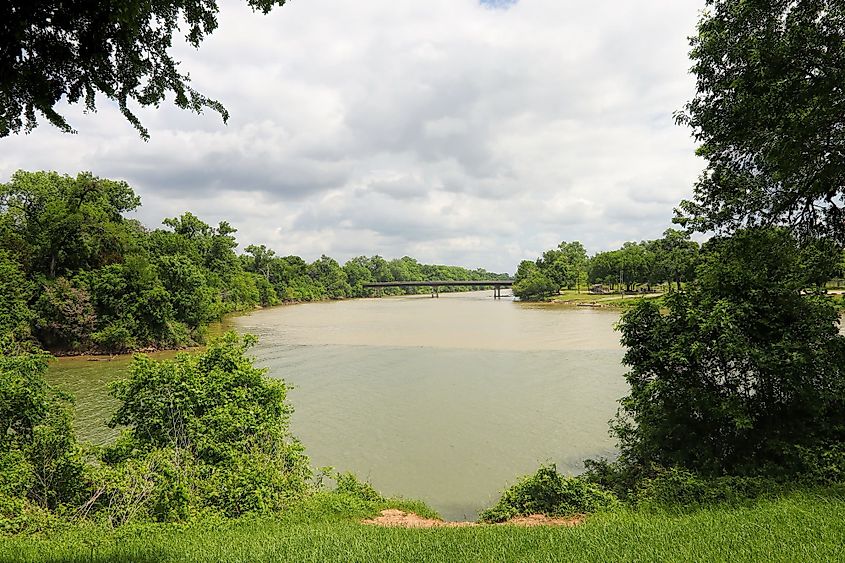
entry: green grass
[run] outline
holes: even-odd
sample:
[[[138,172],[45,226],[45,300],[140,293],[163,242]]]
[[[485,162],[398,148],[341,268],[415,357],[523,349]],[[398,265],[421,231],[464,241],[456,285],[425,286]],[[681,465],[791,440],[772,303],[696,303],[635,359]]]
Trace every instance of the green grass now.
[[[680,561],[845,561],[845,501],[832,494],[799,493],[738,508],[720,507],[683,514],[626,511],[595,515],[577,528],[519,528],[511,526],[415,530],[379,528],[356,523],[375,508],[324,493],[281,518],[259,517],[231,521],[208,519],[185,525],[135,525],[116,530],[79,526],[40,535],[0,538],[0,561],[75,562],[134,561],[145,562],[186,561],[230,562],[253,561]],[[423,506],[405,503],[400,506],[424,511]]]
[[[579,292],[575,290],[562,290],[559,294],[548,299],[545,303],[577,306],[580,304],[594,304],[606,308],[613,308],[624,309],[644,298],[651,299],[660,299],[662,294],[649,294],[645,296],[637,294],[629,294],[622,297],[619,293],[605,294],[589,294],[585,288]]]

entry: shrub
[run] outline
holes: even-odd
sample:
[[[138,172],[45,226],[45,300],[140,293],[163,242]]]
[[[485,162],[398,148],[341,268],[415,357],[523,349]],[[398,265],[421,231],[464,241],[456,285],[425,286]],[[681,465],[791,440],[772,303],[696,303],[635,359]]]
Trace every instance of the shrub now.
[[[79,502],[86,484],[83,460],[72,429],[72,404],[69,398],[53,390],[44,379],[48,356],[40,352],[29,352],[11,347],[8,341],[0,341],[0,453],[0,494],[34,503],[45,509],[56,509],[63,505],[71,505]]]
[[[716,237],[707,242],[695,282],[665,298],[663,309],[645,300],[624,313],[619,326],[626,351],[623,362],[632,369],[625,375],[631,389],[613,426],[623,457],[633,463],[683,467],[704,475],[760,475],[792,478],[800,476],[803,467],[799,452],[845,441],[845,339],[839,332],[839,313],[827,297],[805,291],[826,277],[814,259],[809,264],[798,242],[787,230],[758,228],[739,231],[731,237]]]
[[[376,503],[383,502],[385,499],[370,483],[360,480],[350,471],[345,473],[337,473],[335,477],[336,483],[336,487],[335,492],[368,502],[372,502]]]
[[[66,279],[61,277],[46,284],[35,305],[36,327],[40,341],[51,347],[79,350],[87,347],[97,319],[89,294],[85,289],[76,287]]]
[[[108,325],[103,329],[92,334],[92,339],[97,346],[104,351],[111,352],[125,352],[136,347],[136,339],[133,337],[132,332],[120,323],[113,323]]]
[[[210,344],[205,352],[197,355],[179,354],[175,360],[155,361],[144,355],[134,357],[130,378],[114,383],[112,394],[122,402],[110,424],[128,427],[118,440],[102,452],[101,460],[107,465],[102,474],[103,484],[97,498],[89,503],[93,509],[104,511],[110,522],[118,524],[145,518],[160,521],[183,520],[198,510],[211,509],[232,517],[253,512],[282,511],[311,490],[311,470],[302,446],[288,431],[291,408],[286,401],[286,388],[283,382],[264,377],[264,370],[256,368],[245,354],[254,341],[251,337],[240,338],[231,332]]]
[[[81,511],[84,516],[93,510],[110,525],[117,526],[136,521],[151,520],[161,522],[186,520],[197,502],[191,486],[194,482],[193,467],[190,458],[171,448],[162,448],[140,454],[114,465],[105,465],[99,468],[95,478],[97,485],[93,494]]]
[[[599,486],[578,477],[566,477],[557,472],[555,465],[543,465],[534,474],[524,477],[514,485],[504,491],[498,503],[480,514],[480,519],[489,522],[502,522],[519,515],[544,514],[550,516],[568,516],[612,509],[619,504],[618,499],[611,493]]]
[[[838,443],[827,446],[820,446],[812,448],[797,448],[798,456],[801,460],[802,472],[802,481],[811,484],[830,485],[845,482],[845,445]]]
[[[661,469],[656,476],[642,480],[632,498],[635,504],[642,507],[677,509],[695,509],[720,504],[738,504],[770,495],[783,490],[784,485],[768,478],[735,476],[710,477],[702,476],[681,468]]]

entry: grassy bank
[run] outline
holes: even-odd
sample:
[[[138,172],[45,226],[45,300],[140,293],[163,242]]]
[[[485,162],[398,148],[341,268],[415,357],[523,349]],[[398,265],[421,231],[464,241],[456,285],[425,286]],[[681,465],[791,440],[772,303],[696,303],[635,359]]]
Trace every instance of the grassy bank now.
[[[577,306],[592,306],[604,308],[611,308],[624,309],[642,299],[653,299],[662,297],[663,293],[654,293],[642,295],[638,294],[627,294],[623,296],[618,293],[606,294],[590,294],[585,290],[578,291],[574,290],[562,290],[558,295],[550,297],[543,301],[537,302],[549,304]]]
[[[0,561],[138,561],[145,562],[188,561],[661,561],[833,561],[845,558],[845,500],[832,493],[799,493],[738,508],[718,507],[682,514],[629,511],[595,515],[576,528],[520,528],[508,525],[465,528],[409,529],[381,528],[359,524],[358,520],[387,505],[365,505],[324,493],[281,518],[260,517],[230,521],[214,519],[183,525],[138,525],[115,530],[74,527],[33,536],[7,537],[0,539]],[[399,507],[424,511],[422,506],[404,503]]]

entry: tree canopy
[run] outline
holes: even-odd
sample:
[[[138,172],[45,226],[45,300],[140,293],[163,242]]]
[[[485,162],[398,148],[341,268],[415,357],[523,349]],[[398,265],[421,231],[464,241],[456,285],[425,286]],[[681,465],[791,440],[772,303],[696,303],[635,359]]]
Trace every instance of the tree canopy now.
[[[170,55],[174,33],[184,32],[187,43],[195,48],[218,27],[218,2],[214,0],[170,0],[151,2],[132,0],[105,2],[85,0],[6,0],[0,6],[0,137],[35,128],[39,114],[62,131],[73,132],[73,128],[55,108],[60,102],[83,103],[88,111],[95,111],[97,94],[116,102],[123,114],[145,140],[150,137],[147,130],[130,108],[131,104],[157,107],[171,95],[177,107],[200,113],[207,108],[219,113],[225,122],[229,116],[223,104],[191,88],[189,74],[180,71],[178,62]],[[245,0],[252,9],[267,14],[273,7],[284,5],[286,0]]]
[[[679,466],[713,475],[732,474],[795,474],[808,472],[808,459],[845,440],[845,370],[845,337],[839,334],[839,311],[825,295],[805,294],[822,278],[829,278],[836,265],[836,254],[832,260],[817,262],[784,229],[757,229],[740,231],[733,236],[714,239],[707,243],[697,277],[684,291],[666,296],[664,314],[656,303],[643,300],[625,313],[620,323],[623,344],[628,347],[623,362],[632,368],[626,376],[630,389],[614,426],[625,459],[638,465]]]
[[[709,163],[696,187],[694,200],[681,202],[679,219],[698,229],[727,232],[743,226],[789,223],[805,234],[834,234],[845,240],[845,210],[842,203],[845,190],[845,7],[839,0],[710,0],[691,43],[692,70],[697,80],[697,94],[677,116],[679,122],[688,124],[701,144],[698,152]]]

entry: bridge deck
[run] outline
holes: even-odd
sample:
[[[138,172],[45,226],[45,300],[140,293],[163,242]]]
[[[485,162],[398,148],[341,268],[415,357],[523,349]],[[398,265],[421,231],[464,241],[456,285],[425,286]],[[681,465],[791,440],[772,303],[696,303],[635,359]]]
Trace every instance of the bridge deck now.
[[[361,287],[368,288],[407,287],[436,287],[459,286],[499,287],[511,287],[513,284],[513,280],[472,280],[468,281],[446,280],[437,280],[433,281],[404,281],[384,282],[364,283]]]

